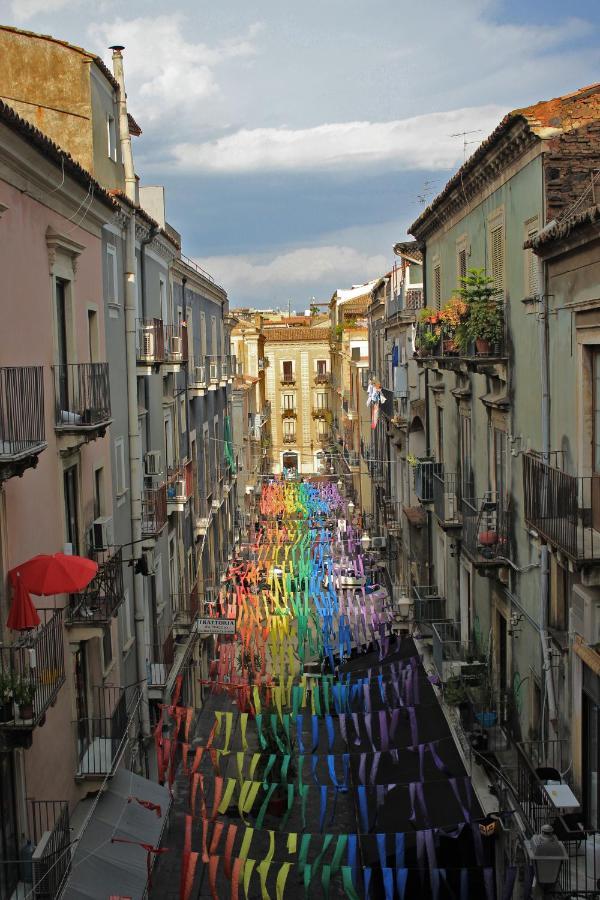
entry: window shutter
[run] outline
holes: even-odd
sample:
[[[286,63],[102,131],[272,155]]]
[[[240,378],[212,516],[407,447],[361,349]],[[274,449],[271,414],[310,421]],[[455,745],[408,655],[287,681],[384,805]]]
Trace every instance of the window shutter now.
[[[467,254],[466,249],[460,249],[458,256],[458,270],[459,278],[463,278],[466,277],[467,271]]]
[[[504,225],[499,225],[492,229],[490,238],[491,248],[491,275],[494,284],[495,294],[504,294]]]
[[[438,264],[434,268],[434,300],[436,308],[440,309],[441,305],[441,268]]]
[[[539,292],[538,277],[538,260],[536,255],[531,248],[526,250],[526,284],[528,297],[533,297],[537,296]],[[526,231],[527,242],[531,240],[537,235],[538,231],[537,227],[529,227]]]
[[[107,298],[109,302],[114,302],[117,300],[116,285],[116,257],[112,246],[107,246],[106,251],[107,275]]]

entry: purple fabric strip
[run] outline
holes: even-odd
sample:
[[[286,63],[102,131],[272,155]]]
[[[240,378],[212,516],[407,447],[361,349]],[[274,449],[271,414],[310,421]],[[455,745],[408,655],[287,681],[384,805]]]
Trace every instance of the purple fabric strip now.
[[[516,866],[509,866],[506,870],[501,900],[512,900],[514,886],[516,882],[517,872],[518,871]]]
[[[387,710],[379,710],[379,724],[380,734],[381,750],[385,752],[389,750],[389,738],[388,729]]]
[[[360,753],[359,774],[359,780],[361,785],[366,785],[366,767],[367,753]]]
[[[414,745],[418,745],[419,741],[418,736],[418,728],[416,715],[414,707],[410,706],[407,709],[409,718],[411,734],[411,740]]]
[[[373,742],[372,731],[372,719],[370,713],[366,713],[364,716],[364,720],[367,733],[372,749],[375,750],[375,747]]]
[[[373,786],[376,782],[376,778],[381,756],[381,753],[377,752],[374,755],[373,761],[370,774],[370,782]]]

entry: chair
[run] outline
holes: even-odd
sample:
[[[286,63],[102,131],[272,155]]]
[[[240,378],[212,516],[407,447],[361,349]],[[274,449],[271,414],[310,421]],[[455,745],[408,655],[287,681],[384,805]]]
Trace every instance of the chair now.
[[[555,782],[560,782],[562,781],[560,773],[557,769],[550,767],[540,767],[535,770],[537,776],[542,783]]]

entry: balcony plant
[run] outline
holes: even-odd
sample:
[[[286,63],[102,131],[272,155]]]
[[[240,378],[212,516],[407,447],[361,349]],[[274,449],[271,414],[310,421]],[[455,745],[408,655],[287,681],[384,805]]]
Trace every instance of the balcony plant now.
[[[459,297],[452,297],[445,305],[439,313],[439,319],[442,325],[443,341],[443,349],[445,353],[455,353],[459,347],[455,337],[466,320],[469,309],[466,302]]]
[[[0,722],[5,723],[13,721],[14,717],[13,701],[15,681],[12,673],[5,671],[0,671]]]
[[[489,354],[493,346],[501,341],[503,324],[503,311],[496,295],[493,279],[486,275],[484,269],[469,269],[466,276],[462,277],[459,293],[460,298],[466,303],[468,312],[464,322],[461,326],[457,335],[461,350],[465,351],[469,343],[475,342],[477,354]]]
[[[23,719],[33,719],[34,713],[33,702],[36,691],[36,683],[30,678],[21,677],[15,684],[14,689],[14,696],[19,708],[19,716]]]
[[[432,355],[439,344],[442,334],[442,325],[439,311],[431,308],[425,307],[419,314],[417,333],[415,343],[415,347],[418,352],[424,356]]]

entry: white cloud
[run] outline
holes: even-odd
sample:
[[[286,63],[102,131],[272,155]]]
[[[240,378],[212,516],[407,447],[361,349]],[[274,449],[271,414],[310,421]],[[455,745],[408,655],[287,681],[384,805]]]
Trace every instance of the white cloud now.
[[[481,140],[494,128],[506,110],[494,104],[385,122],[360,121],[325,124],[306,129],[276,128],[243,129],[213,141],[196,144],[186,143],[174,145],[173,153],[176,163],[182,169],[208,172],[233,173],[280,170],[355,169],[373,164],[390,163],[409,169],[449,169],[461,161],[463,152],[462,139],[452,136],[459,132],[481,129]]]
[[[287,302],[288,296],[286,289],[290,287],[303,297],[302,285],[306,288],[306,297],[318,292],[320,287],[330,294],[336,286],[344,287],[354,283],[363,283],[382,274],[389,268],[389,259],[383,254],[370,254],[349,246],[339,245],[321,245],[323,246],[297,248],[274,255],[267,254],[215,256],[198,260],[199,264],[227,289],[232,305],[246,298],[258,299],[262,296],[268,298],[279,296],[282,302]]]
[[[12,0],[11,6],[12,14],[20,20],[26,21],[41,13],[47,14],[53,12],[58,12],[68,6],[72,7],[75,5],[74,0]]]
[[[92,42],[103,49],[117,42],[125,46],[125,72],[127,89],[132,111],[137,112],[143,125],[167,120],[184,111],[190,116],[207,99],[218,93],[218,84],[215,69],[228,60],[250,57],[256,52],[254,41],[262,28],[259,24],[252,25],[244,35],[234,36],[210,46],[195,40],[185,29],[185,21],[180,12],[151,18],[119,19],[109,23],[93,24],[88,30]]]

